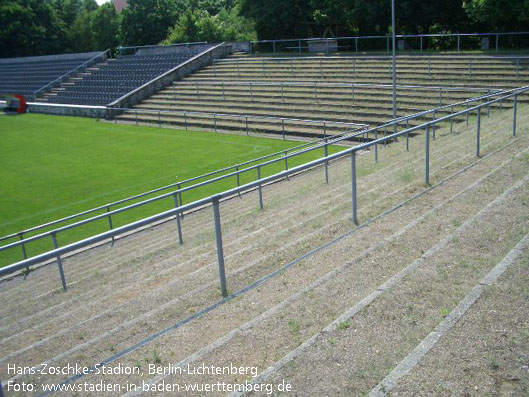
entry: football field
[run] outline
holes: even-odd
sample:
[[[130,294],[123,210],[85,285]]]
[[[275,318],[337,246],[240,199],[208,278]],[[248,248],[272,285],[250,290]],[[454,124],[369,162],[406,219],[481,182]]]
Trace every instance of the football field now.
[[[29,114],[21,116],[0,116],[0,237],[5,235],[150,190],[248,160],[299,145],[296,141],[158,128],[129,125],[118,125],[81,118]],[[158,203],[117,215],[114,220],[115,227],[173,207],[173,200],[163,200]],[[104,220],[58,235],[60,245],[107,230],[109,224]],[[184,203],[236,186],[236,178],[230,178],[184,194]],[[33,255],[45,248],[51,248],[51,238],[41,242],[28,244],[28,254]],[[0,253],[1,265],[22,259],[20,249],[15,253]],[[290,161],[290,167],[316,158],[323,153],[313,152]],[[281,163],[263,168],[263,176],[280,171],[285,164]],[[241,184],[256,179],[255,171],[241,176]],[[340,149],[333,147],[331,153]]]

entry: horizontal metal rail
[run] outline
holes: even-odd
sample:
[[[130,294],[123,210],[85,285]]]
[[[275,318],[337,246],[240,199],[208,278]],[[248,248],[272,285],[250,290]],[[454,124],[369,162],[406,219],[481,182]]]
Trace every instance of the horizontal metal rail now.
[[[493,93],[476,98],[469,99],[465,101],[417,113],[411,116],[404,116],[391,121],[385,124],[369,128],[333,139],[317,143],[311,147],[302,149],[279,158],[260,163],[244,169],[237,169],[233,172],[216,177],[197,184],[186,187],[167,193],[146,200],[113,210],[106,208],[107,212],[90,218],[67,225],[33,236],[25,238],[20,238],[20,240],[0,247],[0,251],[5,250],[19,246],[22,246],[25,254],[25,244],[50,236],[53,237],[55,243],[57,234],[80,226],[106,218],[111,222],[112,216],[135,208],[167,198],[171,197],[175,197],[175,202],[178,207],[182,206],[181,195],[184,193],[224,179],[235,177],[239,180],[239,176],[243,173],[257,170],[259,176],[261,168],[281,161],[285,161],[286,169],[288,169],[288,159],[322,148],[324,148],[348,138],[361,136],[368,137],[370,133],[375,135],[375,140],[377,140],[377,133],[379,130],[405,122],[408,128],[410,119],[424,116],[433,113],[433,119],[436,119],[436,113],[443,109],[452,108],[459,106],[466,106],[468,109],[469,104],[473,102],[486,100],[493,96],[499,96],[501,94]],[[511,92],[515,92],[521,89],[513,89],[500,93],[504,96]],[[411,128],[406,130],[413,131]],[[325,152],[327,156],[327,150]]]
[[[118,205],[157,193],[166,190],[177,187],[179,188],[189,183],[203,179],[232,170],[237,170],[251,164],[267,159],[278,156],[283,156],[295,151],[315,145],[324,139],[319,139],[314,141],[309,142],[287,149],[273,153],[223,168],[181,181],[173,183],[145,192],[112,202],[81,212],[65,217],[14,233],[0,237],[0,241],[3,241],[15,238],[74,219],[96,212],[109,209]],[[343,137],[347,139],[346,135],[350,132],[345,132],[336,136],[337,139]],[[334,142],[340,142],[338,140]]]
[[[255,81],[236,81],[224,80],[218,83],[215,79],[208,81],[180,81],[176,82],[176,86],[186,85],[193,86],[203,86],[210,87],[224,84],[225,86],[229,86],[233,85],[238,86],[271,87],[314,87],[315,85],[319,87],[342,88],[382,88],[393,89],[393,85],[389,84],[352,83],[335,83],[315,81],[311,82],[298,82],[284,81],[279,82],[273,81],[267,82]],[[500,89],[458,86],[451,86],[431,85],[433,86],[397,84],[397,90],[404,90],[435,91],[441,90],[445,91],[468,92],[498,92],[503,91]]]
[[[363,40],[386,40],[386,52],[390,53],[390,46],[391,34],[386,35],[347,36],[346,37],[324,38],[307,38],[272,40],[265,40],[251,41],[252,47],[257,44],[272,44],[272,52],[276,53],[276,45],[280,43],[297,43],[297,45],[290,48],[296,50],[300,53],[310,41],[326,42],[326,52],[329,52],[329,42],[333,43],[340,41],[354,41],[354,51],[358,53],[359,47],[359,43]],[[492,32],[488,33],[443,33],[431,34],[409,35],[401,34],[396,36],[397,39],[408,39],[412,38],[419,39],[421,52],[423,51],[424,43],[427,39],[440,38],[457,38],[457,51],[461,51],[461,38],[470,37],[474,37],[478,38],[482,37],[495,38],[495,51],[498,52],[499,48],[500,37],[510,36],[514,37],[524,35],[529,35],[529,32]]]
[[[516,135],[516,107],[518,95],[527,93],[529,86],[525,86],[503,94],[497,98],[426,122],[376,139],[368,142],[362,143],[354,147],[283,171],[225,191],[175,208],[88,238],[16,263],[0,269],[0,276],[4,276],[20,270],[51,259],[57,259],[60,273],[64,289],[66,289],[66,283],[60,258],[63,255],[97,243],[145,226],[174,217],[178,219],[184,212],[212,204],[215,209],[214,213],[221,288],[225,297],[227,292],[223,256],[219,209],[218,205],[220,200],[259,188],[263,185],[287,178],[290,176],[350,155],[352,159],[353,181],[353,193],[352,200],[353,220],[355,220],[356,208],[356,169],[354,161],[356,154],[360,151],[391,141],[417,131],[426,130],[426,181],[429,182],[429,145],[430,127],[476,111],[479,117],[483,108],[513,98],[514,102],[514,112],[513,135]],[[477,154],[479,157],[479,128],[480,124],[478,121],[478,132]]]
[[[364,128],[368,124],[343,122],[339,121],[306,119],[289,118],[273,116],[263,116],[244,114],[214,113],[210,112],[188,111],[158,110],[130,108],[112,108],[112,110],[131,113],[138,113],[160,115],[203,116],[207,116],[223,118],[231,118],[247,120],[270,120],[290,122],[299,122],[311,124],[323,125],[324,123],[338,125],[351,128]]]
[[[387,55],[355,55],[341,54],[339,55],[327,55],[323,56],[319,55],[303,56],[285,56],[273,57],[269,56],[257,57],[233,58],[217,59],[213,62],[218,63],[235,63],[239,62],[256,63],[274,61],[272,62],[285,61],[294,61],[317,60],[341,60],[343,59],[368,60],[372,59],[377,60],[385,59],[392,60],[392,57]],[[465,54],[454,56],[454,59],[462,60],[471,59],[502,60],[514,60],[518,59],[529,60],[529,56],[525,55],[471,55]],[[417,59],[446,60],[447,56],[445,55],[428,54],[426,55],[421,55],[411,56],[409,59],[416,61]],[[404,56],[398,56],[397,59],[408,59],[408,55]]]
[[[123,51],[128,50],[134,50],[148,48],[161,48],[182,47],[186,47],[195,45],[208,44],[208,42],[206,41],[202,41],[198,42],[178,43],[166,45],[154,45],[132,46],[126,46],[122,47],[122,46],[118,47],[118,52],[120,55]]]
[[[36,235],[5,245],[0,247],[0,251],[2,251],[38,240],[47,237],[106,218],[130,210],[167,198],[182,194],[222,180],[231,178],[275,163],[280,162],[293,157],[302,155],[310,152],[336,143],[334,140],[329,140],[328,142],[320,143],[313,147],[305,148],[296,152],[288,154],[280,158],[271,160],[226,174],[189,186],[157,196],[152,198],[107,212],[70,224]],[[347,138],[351,138],[365,134],[364,130],[347,135]],[[340,141],[346,138],[340,137]]]
[[[48,87],[52,87],[57,83],[62,82],[66,77],[70,76],[74,73],[81,69],[86,67],[90,64],[94,62],[95,60],[108,55],[110,53],[110,49],[107,49],[107,50],[97,55],[80,65],[61,76],[49,83],[40,88],[33,93],[33,97],[36,98],[38,93],[42,92],[40,91],[45,91]]]
[[[462,37],[477,36],[475,37],[484,36],[497,36],[514,35],[512,36],[521,35],[529,35],[529,32],[491,32],[489,33],[449,33],[427,34],[421,34],[415,35],[409,34],[400,34],[396,35],[396,38],[417,38],[424,37],[424,38],[431,37],[455,37],[459,36]],[[309,41],[341,40],[358,39],[369,39],[378,38],[383,39],[393,37],[389,34],[387,35],[378,35],[356,36],[347,36],[331,38],[312,38],[269,40],[265,40],[251,41],[251,43],[262,43],[285,42],[300,41],[304,42]]]

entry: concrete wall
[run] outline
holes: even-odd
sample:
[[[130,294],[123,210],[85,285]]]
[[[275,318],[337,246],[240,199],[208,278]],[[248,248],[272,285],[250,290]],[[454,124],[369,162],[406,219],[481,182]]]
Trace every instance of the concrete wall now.
[[[86,106],[76,105],[54,104],[40,103],[30,102],[28,105],[28,113],[34,113],[49,114],[67,116],[75,116],[95,118],[105,118],[107,114],[107,108],[103,106]]]
[[[251,53],[252,49],[251,42],[247,41],[248,42],[227,42],[226,45],[228,45],[232,47],[232,52],[242,52]]]
[[[204,43],[200,43],[198,44],[182,45],[160,46],[154,46],[150,47],[138,48],[135,55],[142,56],[148,55],[165,54],[188,54],[191,52],[196,53],[200,53],[214,46],[212,44]]]
[[[87,60],[92,58],[96,56],[102,52],[101,50],[96,52],[70,54],[53,55],[41,56],[26,57],[10,58],[0,58],[0,64],[5,64],[17,62],[36,62],[51,61],[72,60],[76,60],[78,59],[83,60]]]
[[[130,108],[138,103],[170,85],[172,82],[180,80],[208,65],[211,65],[214,59],[220,58],[232,53],[232,48],[230,44],[222,43],[203,52],[171,70],[122,97],[110,104],[108,108]],[[119,111],[109,109],[109,115],[113,116],[119,114]]]

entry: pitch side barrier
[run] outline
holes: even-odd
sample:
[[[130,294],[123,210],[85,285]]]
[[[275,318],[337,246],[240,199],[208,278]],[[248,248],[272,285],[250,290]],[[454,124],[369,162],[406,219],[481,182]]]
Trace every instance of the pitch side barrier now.
[[[64,255],[95,244],[113,239],[117,236],[161,221],[165,221],[175,218],[179,220],[184,212],[211,205],[213,209],[221,290],[224,297],[227,297],[227,282],[225,274],[220,213],[220,201],[258,188],[259,194],[259,206],[263,208],[262,185],[272,183],[313,168],[326,165],[331,161],[350,156],[352,173],[351,186],[352,199],[351,204],[352,219],[354,223],[358,223],[357,211],[356,158],[357,152],[375,147],[375,154],[377,146],[411,134],[425,130],[426,147],[425,156],[425,181],[428,185],[430,181],[430,137],[432,129],[435,135],[435,125],[476,112],[477,116],[477,128],[476,155],[480,157],[480,121],[483,108],[489,109],[491,105],[504,102],[513,99],[513,114],[512,135],[516,137],[517,123],[517,112],[518,96],[525,94],[529,91],[529,86],[503,92],[496,100],[490,96],[483,102],[445,116],[433,119],[422,124],[360,144],[354,147],[283,171],[196,201],[175,208],[108,231],[62,247],[56,245],[56,249],[16,263],[0,269],[0,277],[52,259],[56,259],[63,288],[67,290],[67,284],[61,258]],[[389,125],[399,125],[405,118],[400,118],[387,123]],[[358,134],[367,134],[381,127],[376,127],[371,129],[358,132]]]
[[[404,123],[408,129],[410,120],[431,115],[434,120],[438,112],[450,110],[452,113],[454,108],[464,106],[469,107],[473,102],[484,101],[494,96],[504,95],[515,90],[509,90],[502,93],[494,93],[433,109],[416,113],[408,116],[404,116],[375,127],[365,129],[352,133],[345,133],[335,138],[328,138],[312,143],[306,144],[290,149],[290,153],[283,151],[256,159],[184,181],[176,183],[148,192],[102,206],[52,222],[3,237],[4,240],[9,238],[20,237],[18,241],[0,247],[0,252],[17,247],[21,248],[25,259],[27,259],[26,244],[47,237],[51,237],[56,248],[58,247],[56,234],[106,218],[109,225],[109,229],[113,231],[112,216],[130,210],[167,198],[173,198],[176,207],[182,207],[182,194],[225,179],[236,177],[238,186],[240,186],[240,174],[256,171],[259,180],[261,175],[261,169],[265,166],[284,161],[286,171],[289,167],[289,159],[298,156],[320,149],[324,150],[324,157],[328,156],[328,146],[341,142],[347,139],[359,138],[365,141],[378,139],[379,135],[388,135],[388,127],[395,127]],[[101,210],[106,210],[105,213],[29,237],[24,238],[24,234],[37,231],[43,228],[53,226],[61,222],[74,219]],[[110,207],[165,190],[176,187],[178,189],[152,198],[117,209],[111,210]],[[199,180],[207,176],[212,176],[226,171],[230,172],[187,187],[181,187],[185,183]],[[280,154],[280,158],[274,159],[242,169],[240,167],[251,164],[257,161],[272,157]],[[180,218],[177,218],[180,244],[183,240],[180,224]],[[378,162],[378,146],[375,146],[375,158]],[[409,134],[406,134],[406,145],[409,149]],[[325,167],[326,175],[326,180],[328,180],[327,162]],[[501,107],[502,102],[501,96],[499,102]],[[487,108],[490,114],[490,103]],[[433,131],[435,135],[435,121]]]
[[[386,52],[390,53],[392,35],[387,35],[352,36],[328,38],[281,39],[279,40],[267,40],[251,41],[252,47],[252,52],[254,52],[255,46],[264,45],[271,45],[272,52],[275,53],[282,49],[291,50],[301,53],[309,48],[307,43],[317,41],[321,43],[325,43],[325,53],[334,52],[338,50],[352,51],[359,52],[359,43],[367,41],[386,41]],[[483,39],[494,39],[494,48],[497,53],[500,48],[500,38],[510,37],[511,39],[523,36],[529,37],[529,32],[493,32],[489,33],[445,33],[431,34],[409,35],[396,35],[396,38],[403,40],[410,39],[419,40],[419,49],[422,53],[428,39],[455,39],[457,51],[461,51],[461,40],[466,38]],[[290,47],[287,43],[291,43]]]

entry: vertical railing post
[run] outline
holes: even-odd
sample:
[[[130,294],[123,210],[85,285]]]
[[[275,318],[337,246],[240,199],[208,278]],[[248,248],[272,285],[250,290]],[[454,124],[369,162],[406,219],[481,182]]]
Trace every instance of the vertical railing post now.
[[[327,131],[326,127],[326,123],[324,120],[323,125],[324,133],[324,137],[325,139],[327,135],[326,131]]]
[[[187,132],[188,128],[187,117],[187,112],[184,112],[184,117],[185,129]]]
[[[478,107],[477,112],[478,110],[477,117],[477,133],[476,152],[476,157],[480,158],[480,138],[481,118],[481,107]]]
[[[217,132],[217,124],[216,113],[213,114],[214,118],[214,131]]]
[[[375,150],[374,148],[375,156],[375,162],[378,163],[378,143],[375,143]],[[379,140],[378,139],[378,129],[375,129],[375,141]]]
[[[433,116],[432,133],[432,137],[434,141],[436,138],[436,122],[435,124],[436,116],[436,111],[433,112]]]
[[[66,293],[67,290],[67,285],[65,277],[64,272],[61,256],[57,254],[56,258],[60,276],[63,288],[63,289]],[[51,233],[53,241],[53,242],[55,249],[59,248],[57,239],[56,235],[56,231]]]
[[[496,34],[496,52],[500,51],[499,50],[499,34]]]
[[[517,136],[516,135],[517,121],[517,95],[515,95],[514,98],[513,117],[513,137]]]
[[[214,215],[215,233],[216,239],[217,253],[218,259],[219,277],[222,295],[225,299],[228,295],[226,283],[225,267],[224,258],[222,236],[221,221],[220,216],[219,199],[218,196],[212,197],[212,203]]]
[[[423,38],[421,35],[420,40],[420,51],[422,54],[423,50]]]
[[[358,226],[357,203],[357,183],[356,178],[357,180],[356,165],[356,152],[352,150],[351,155],[351,178],[352,200],[352,219],[354,224]]]
[[[261,183],[260,182],[258,186],[259,198],[259,207],[261,211],[263,210],[264,206],[263,206],[262,187]],[[261,178],[261,168],[262,167],[258,166],[257,169],[258,180],[262,179]]]
[[[19,236],[19,240],[22,241],[21,246],[22,251],[24,260],[27,259],[27,254],[25,244],[23,241],[24,239],[24,235],[23,233],[19,233],[18,236]]]
[[[108,217],[109,230],[113,230],[113,223],[111,214],[109,214],[111,210],[110,207],[111,206],[106,206],[106,210],[108,214],[107,219]],[[111,246],[114,246],[115,240],[115,236],[112,236],[111,241]]]
[[[177,229],[179,241],[179,245],[183,245],[183,238],[181,224],[181,214],[179,213],[176,214]],[[174,193],[173,196],[174,200],[175,208],[177,208],[181,205],[179,205],[178,193]]]
[[[459,53],[460,49],[460,37],[458,34],[457,39],[457,50]]]
[[[358,39],[356,36],[355,41],[355,52],[358,52]]]
[[[325,178],[326,184],[329,184],[328,167],[328,161],[325,161],[325,167],[324,165],[325,171]],[[325,138],[324,141],[324,156],[325,158],[328,157],[328,149],[327,138]]]
[[[240,177],[239,166],[236,166],[235,168],[236,172],[237,186],[238,187],[240,187]],[[239,190],[238,194],[239,198],[241,198],[241,194]]]
[[[159,128],[161,128],[161,110],[158,110],[158,116]]]
[[[298,52],[301,53],[302,52],[301,49],[302,49],[301,44],[301,40],[299,40],[298,43]]]
[[[426,143],[425,164],[425,179],[426,185],[430,185],[430,127],[429,123],[426,127]]]

